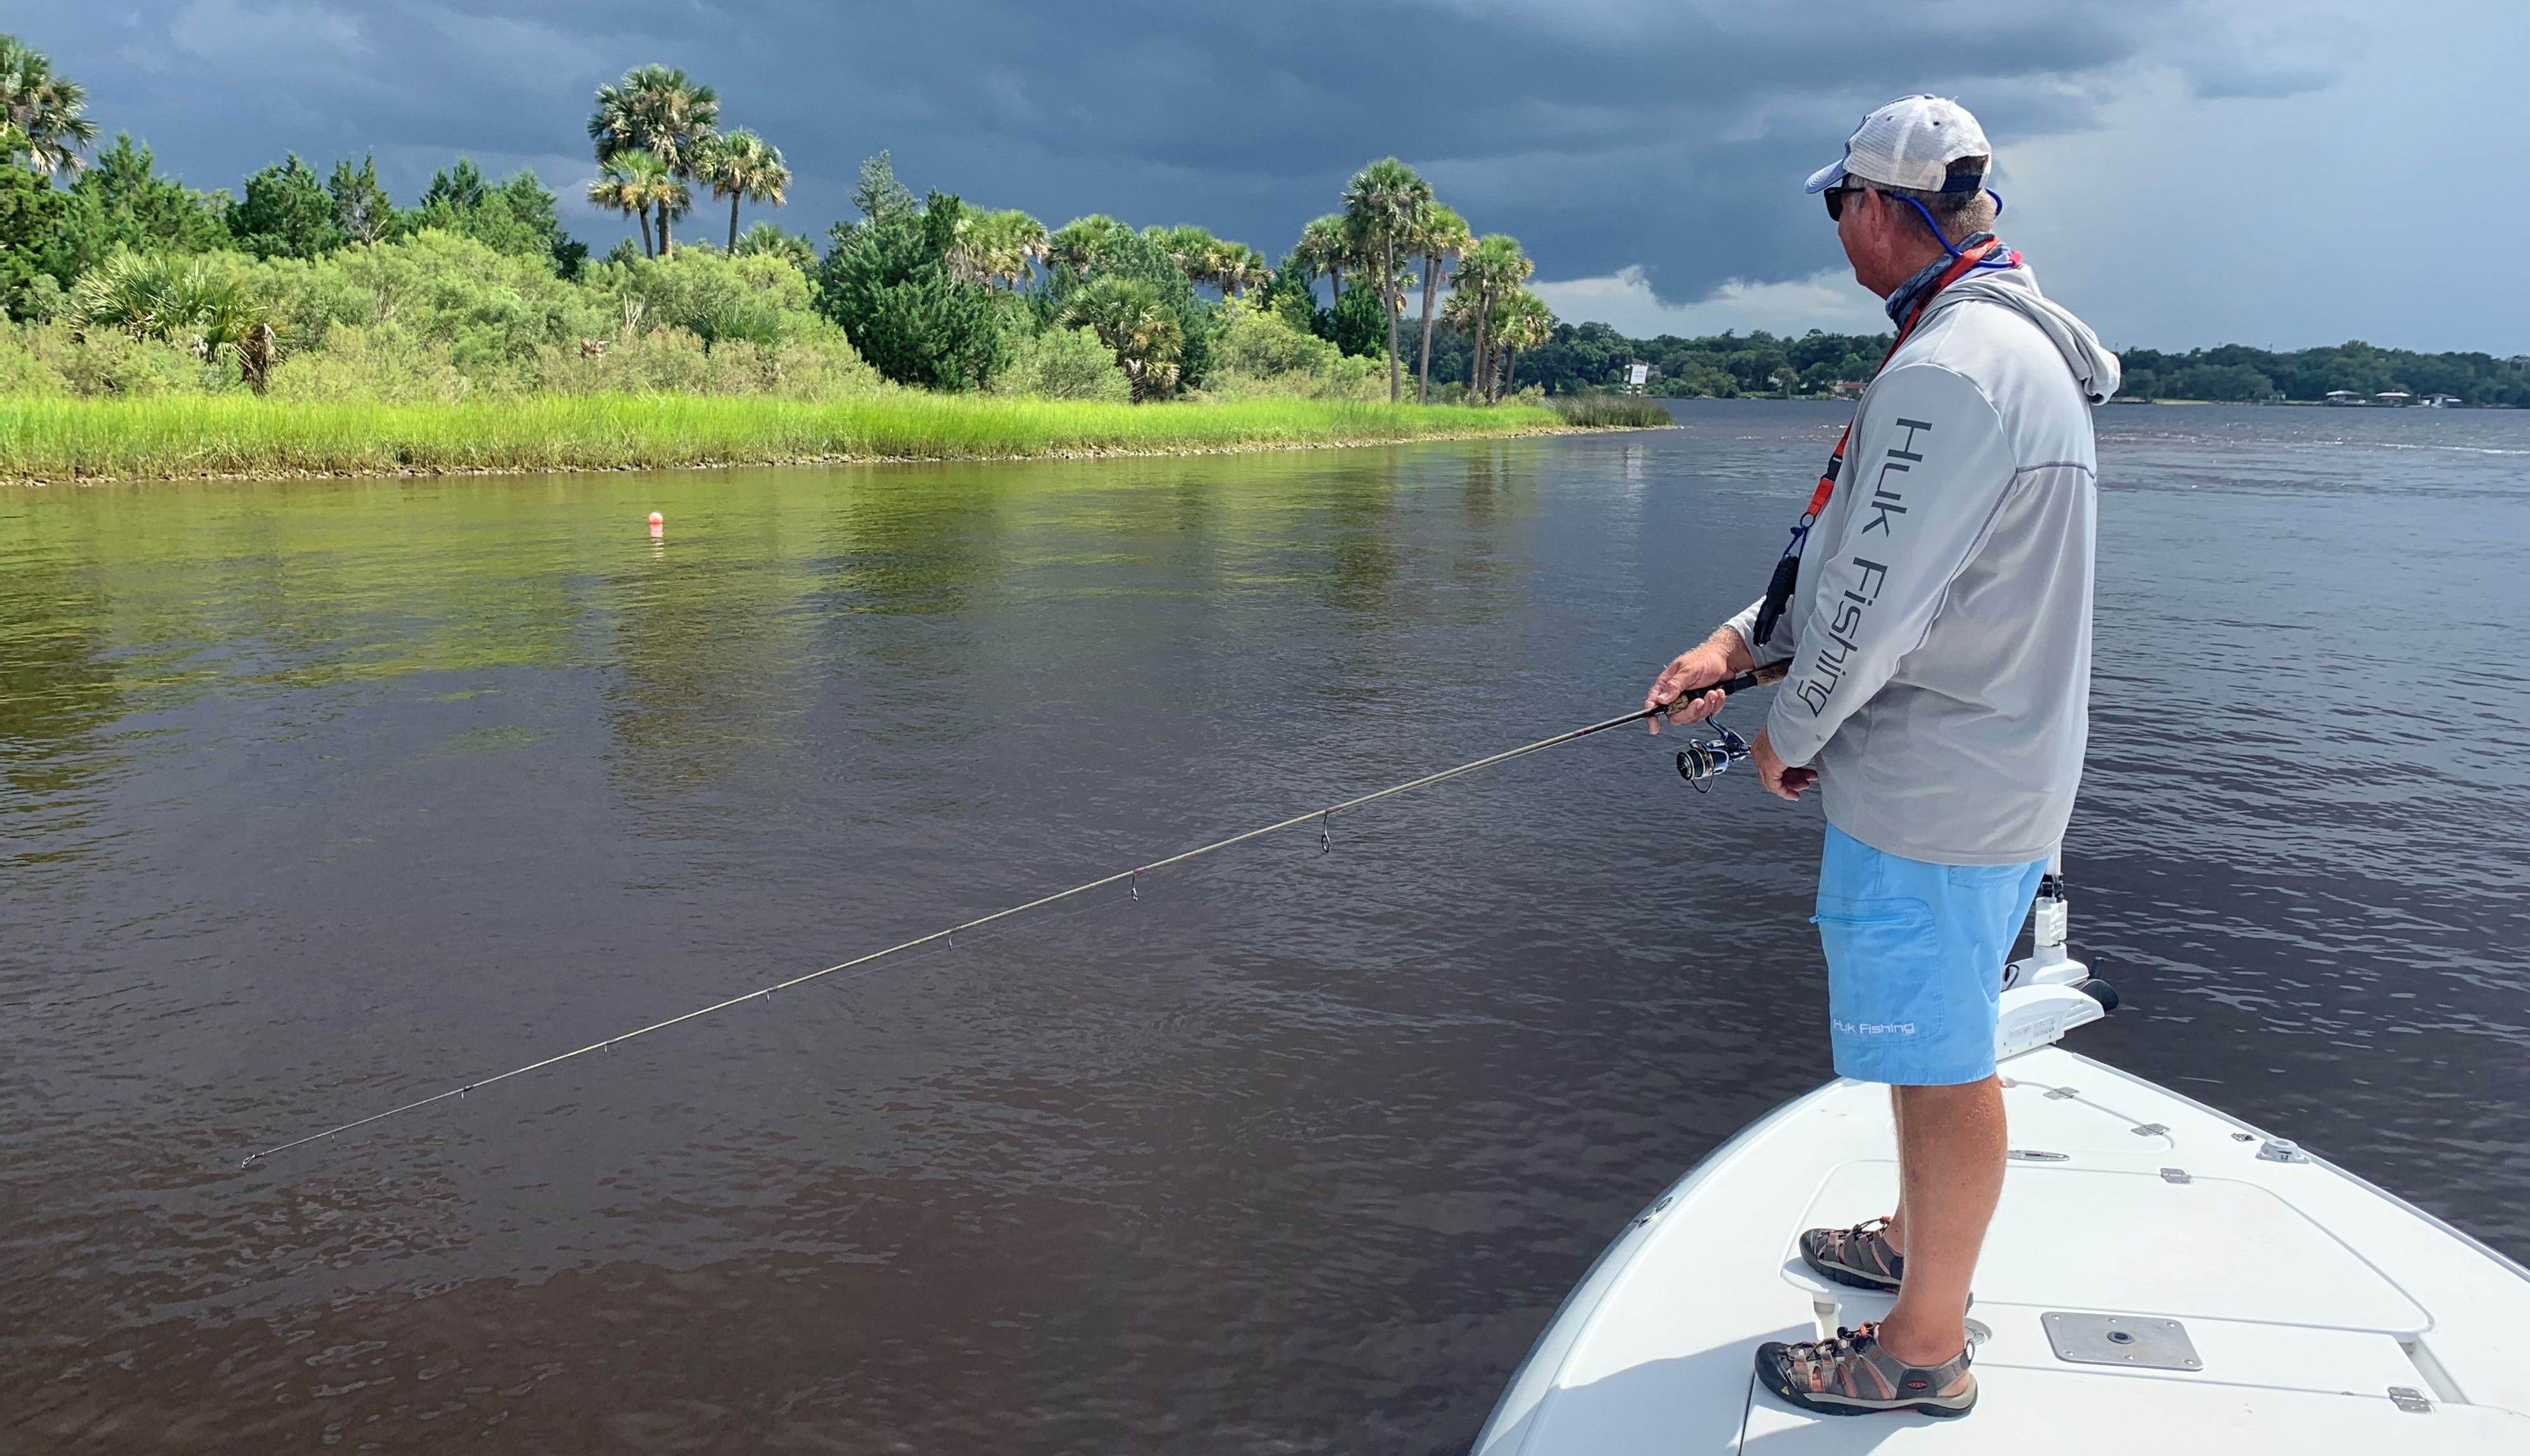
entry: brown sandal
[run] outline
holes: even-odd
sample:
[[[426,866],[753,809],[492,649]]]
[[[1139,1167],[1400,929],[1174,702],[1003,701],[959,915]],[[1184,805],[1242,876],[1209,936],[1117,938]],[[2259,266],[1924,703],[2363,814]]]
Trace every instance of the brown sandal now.
[[[1888,1220],[1876,1218],[1842,1229],[1815,1228],[1803,1231],[1799,1243],[1803,1263],[1821,1276],[1846,1286],[1895,1294],[1901,1285],[1904,1259],[1892,1248],[1886,1236]]]
[[[1895,1358],[1876,1342],[1877,1324],[1865,1323],[1857,1329],[1841,1328],[1833,1339],[1792,1343],[1765,1342],[1756,1351],[1758,1380],[1786,1402],[1804,1410],[1841,1416],[1912,1412],[1944,1420],[1965,1416],[1975,1407],[1978,1391],[1972,1375],[1956,1394],[1942,1393],[1967,1374],[1971,1351],[1967,1349],[1934,1368],[1912,1367]]]

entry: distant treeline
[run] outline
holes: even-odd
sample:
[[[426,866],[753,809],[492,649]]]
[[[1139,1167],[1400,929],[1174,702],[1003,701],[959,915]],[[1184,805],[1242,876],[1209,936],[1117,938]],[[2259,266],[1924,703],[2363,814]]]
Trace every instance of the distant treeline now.
[[[2124,351],[2124,394],[2136,397],[2226,402],[2320,401],[2333,391],[2351,391],[2367,396],[2393,390],[2416,396],[2447,394],[2474,405],[2530,406],[2530,356],[2498,357],[2482,352],[2428,353],[2383,349],[2356,340],[2338,346],[2280,352],[2235,344],[2174,354],[2140,348]]]
[[[496,182],[463,156],[435,176],[414,207],[393,201],[367,153],[321,169],[293,154],[245,178],[239,194],[187,187],[127,133],[101,150],[83,87],[25,41],[0,33],[0,396],[251,392],[292,398],[462,399],[469,394],[751,393],[839,398],[880,386],[1101,400],[1298,398],[1500,404],[1556,320],[1525,285],[1535,265],[1507,234],[1480,235],[1403,161],[1382,157],[1352,176],[1333,212],[1306,223],[1277,267],[1262,251],[1191,224],[1137,227],[1094,213],[1053,229],[1021,210],[973,207],[951,191],[912,192],[883,150],[863,164],[851,217],[814,240],[760,221],[742,232],[742,208],[786,206],[794,178],[780,148],[754,131],[726,125],[720,92],[674,66],[646,64],[596,89],[585,129],[596,170],[580,196],[639,229],[598,257],[562,228],[560,199],[525,169]],[[1458,379],[1432,380],[1418,347],[1437,325],[1458,337]]]
[[[1622,386],[1628,363],[1651,364],[1650,393],[1672,397],[1824,396],[1836,393],[1838,384],[1866,381],[1890,342],[1890,335],[1731,333],[1697,338],[1627,339],[1606,324],[1559,325],[1546,345],[1521,357],[1519,381],[1562,394]],[[2124,396],[2213,402],[2318,402],[2334,391],[2354,391],[2367,397],[2394,389],[2419,397],[2445,393],[2471,404],[2530,407],[2530,356],[2498,357],[2482,352],[2426,353],[2379,348],[2360,342],[2282,353],[2235,344],[2178,353],[2143,349],[2122,350]],[[1446,378],[1454,345],[1446,336],[1435,345],[1435,374]]]
[[[558,197],[525,169],[496,181],[461,155],[406,208],[387,195],[368,153],[320,170],[294,154],[245,177],[239,194],[189,188],[127,134],[100,149],[83,88],[27,43],[0,33],[0,394],[268,393],[381,399],[619,391],[840,395],[890,386],[1092,399],[1378,398],[1493,404],[1523,391],[1574,396],[1619,387],[1640,361],[1655,395],[1827,397],[1859,389],[1888,346],[1885,333],[1626,338],[1605,323],[1563,324],[1527,286],[1537,265],[1509,235],[1480,235],[1403,161],[1383,157],[1352,176],[1332,212],[1305,223],[1280,260],[1195,225],[1134,227],[1097,213],[1052,228],[1019,209],[978,208],[946,191],[917,196],[898,180],[886,151],[864,163],[850,218],[811,239],[761,220],[742,231],[742,208],[786,206],[793,177],[780,149],[755,132],[724,125],[718,91],[668,65],[640,65],[596,91],[585,128],[596,172],[580,195],[640,228],[600,256],[566,232]],[[2321,400],[2329,392],[2445,394],[2474,404],[2530,405],[2530,358],[2407,352],[2354,344],[2283,354],[2232,345],[2181,354],[2125,352],[2127,394],[2213,401]]]
[[[1689,339],[1667,335],[1645,341],[1626,338],[1605,323],[1558,324],[1548,343],[1521,357],[1518,384],[1540,384],[1552,395],[1622,386],[1629,362],[1651,364],[1650,393],[1674,397],[1812,396],[1833,394],[1839,381],[1866,381],[1891,342],[1889,335],[1842,335],[1813,330],[1797,338],[1759,331]],[[1454,352],[1451,340],[1435,345],[1435,375],[1448,377],[1442,361]]]

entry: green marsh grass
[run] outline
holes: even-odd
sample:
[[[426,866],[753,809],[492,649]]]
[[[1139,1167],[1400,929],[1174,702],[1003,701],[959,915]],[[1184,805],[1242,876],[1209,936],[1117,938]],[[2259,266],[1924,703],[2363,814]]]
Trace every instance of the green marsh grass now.
[[[1219,404],[1120,404],[905,392],[833,402],[692,396],[554,397],[447,403],[279,402],[242,396],[113,399],[0,398],[0,478],[25,480],[513,471],[662,467],[835,458],[960,459],[1271,449],[1512,434],[1569,427],[1555,411],[1535,407],[1472,408],[1274,399]]]
[[[1652,399],[1604,393],[1550,396],[1549,404],[1568,425],[1588,428],[1625,427],[1630,428],[1666,428],[1676,423],[1664,406]]]

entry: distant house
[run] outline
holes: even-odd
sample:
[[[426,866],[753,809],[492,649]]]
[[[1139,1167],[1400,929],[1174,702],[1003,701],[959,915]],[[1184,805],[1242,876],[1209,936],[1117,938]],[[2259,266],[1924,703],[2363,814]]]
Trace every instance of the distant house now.
[[[2410,404],[2412,397],[2408,392],[2392,390],[2380,392],[2374,397],[2378,404],[2387,406],[2404,406]]]
[[[1869,381],[1857,380],[1840,380],[1833,383],[1833,392],[1839,396],[1859,396],[1867,387]]]
[[[2363,406],[2367,402],[2364,396],[2358,392],[2349,390],[2335,390],[2327,393],[2324,398],[2327,404],[2340,406]]]

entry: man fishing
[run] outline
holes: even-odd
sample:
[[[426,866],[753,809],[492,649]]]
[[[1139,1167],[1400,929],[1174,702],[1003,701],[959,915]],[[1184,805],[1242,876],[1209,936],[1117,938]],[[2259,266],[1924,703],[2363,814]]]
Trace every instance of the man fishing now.
[[[1801,1234],[1802,1258],[1823,1277],[1898,1295],[1888,1319],[1828,1340],[1761,1344],[1757,1377],[1786,1402],[1822,1413],[1966,1415],[1977,1399],[1965,1324],[1973,1270],[2004,1181],[2008,1137],[1994,1052],[2003,966],[2073,804],[2085,749],[2095,521],[2093,406],[2116,393],[2119,364],[2083,323],[2043,297],[2029,270],[1990,233],[2002,203],[1986,187],[1992,152],[1976,119],[1952,100],[1912,95],[1866,116],[1840,161],[1811,176],[1859,283],[1884,298],[1898,333],[1797,527],[1768,595],[1668,665],[1644,702],[1676,724],[1709,718],[1727,694],[1696,690],[1765,664],[1789,665],[1751,756],[1766,789],[1788,801],[1818,783],[1828,821],[1815,916],[1828,966],[1831,1044],[1840,1075],[1891,1084],[1901,1191],[1886,1218]]]

